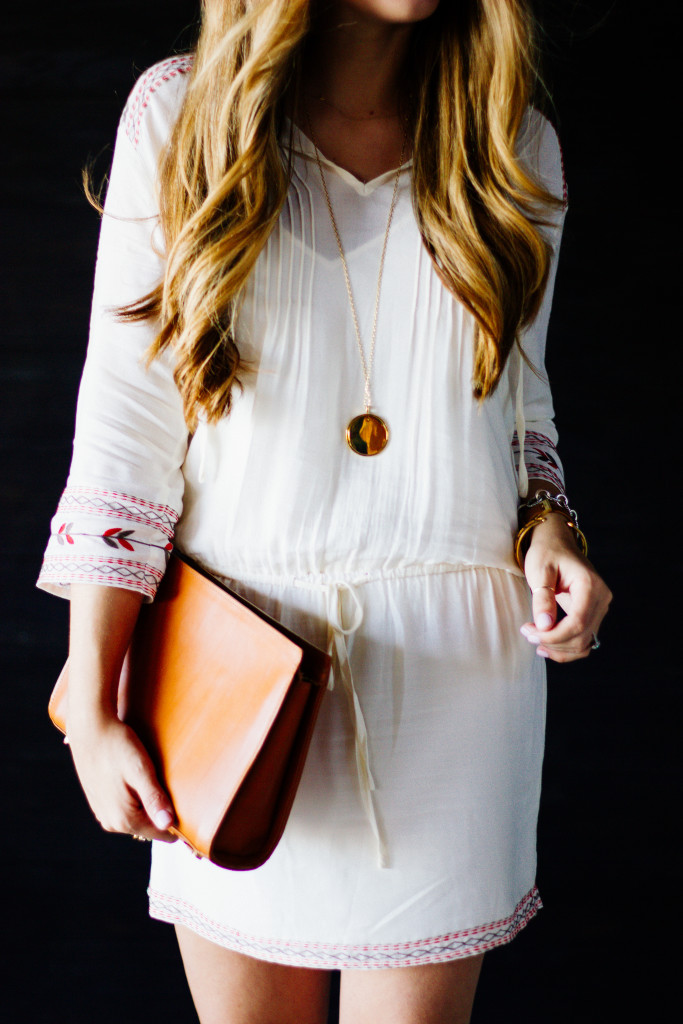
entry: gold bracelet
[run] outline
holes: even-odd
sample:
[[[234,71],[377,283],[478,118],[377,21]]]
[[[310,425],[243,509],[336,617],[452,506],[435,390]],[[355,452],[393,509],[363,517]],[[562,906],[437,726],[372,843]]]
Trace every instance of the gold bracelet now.
[[[515,559],[520,569],[524,572],[524,559],[522,556],[522,544],[525,537],[533,528],[541,523],[546,521],[548,514],[560,514],[563,518],[568,526],[574,533],[577,544],[583,555],[587,557],[588,547],[586,537],[576,523],[568,516],[564,516],[561,511],[553,509],[551,513],[537,515],[528,521],[521,527],[516,535],[514,549]]]
[[[587,558],[588,546],[586,538],[583,532],[574,521],[568,519],[567,523],[568,527],[574,532],[576,541],[580,549],[583,556]]]

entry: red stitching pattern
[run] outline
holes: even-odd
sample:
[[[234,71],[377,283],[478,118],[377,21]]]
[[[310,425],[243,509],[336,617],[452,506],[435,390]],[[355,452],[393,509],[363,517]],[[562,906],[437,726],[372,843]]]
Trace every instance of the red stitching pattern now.
[[[111,557],[85,556],[77,560],[46,557],[43,563],[39,577],[38,583],[50,582],[66,587],[72,582],[88,582],[109,585],[119,585],[129,589],[138,590],[153,598],[164,571],[146,563],[124,560]]]
[[[557,134],[556,132],[558,144],[560,150],[561,168],[563,187],[563,204],[566,210],[568,204],[568,189],[565,171],[564,155],[558,132]]]
[[[151,598],[155,597],[157,587],[132,579],[116,582],[116,577],[110,576],[100,576],[94,573],[81,574],[73,572],[70,576],[68,582],[61,576],[41,572],[38,583],[42,584],[47,582],[56,584],[63,588],[74,582],[80,582],[112,586],[119,586],[123,589],[135,590]]]
[[[555,445],[547,436],[535,431],[530,431],[525,434],[524,457],[529,477],[544,479],[563,489],[564,483],[561,466]],[[515,431],[511,444],[516,466],[519,465],[520,452],[519,439]]]
[[[161,579],[163,572],[148,564],[149,563],[130,561],[119,558],[95,556],[84,556],[84,561],[90,563],[105,563],[109,565],[130,569],[145,570],[159,579]],[[75,564],[72,562],[67,562],[61,559],[56,559],[54,564],[65,564],[63,565]],[[44,565],[49,566],[50,563],[46,561]]]
[[[173,538],[173,528],[178,519],[178,512],[169,506],[157,504],[126,494],[94,487],[78,486],[68,486],[62,494],[57,510],[57,516],[61,513],[67,516],[73,512],[75,507],[86,514],[101,515],[116,518],[122,518],[152,528],[157,528],[169,538]]]
[[[149,889],[150,913],[153,917],[172,923],[181,923],[220,945],[273,962],[320,968],[381,968],[441,962],[473,955],[511,941],[543,906],[535,886],[523,898],[509,917],[493,923],[428,939],[396,944],[339,946],[333,944],[257,938],[219,924],[180,899]]]
[[[164,512],[175,522],[178,518],[178,513],[171,507],[166,505],[154,503],[142,498],[132,496],[124,492],[120,492],[92,486],[76,485],[71,485],[66,488],[64,493],[80,493],[88,495],[96,495],[105,498],[113,498],[134,503],[159,512]]]
[[[138,144],[141,124],[144,113],[153,95],[163,84],[180,75],[184,75],[191,70],[193,63],[193,55],[181,55],[169,58],[154,65],[139,79],[127,102],[122,115],[122,120],[125,126],[126,133],[134,147]]]
[[[528,477],[532,479],[539,479],[551,483],[556,486],[561,490],[564,490],[564,482],[559,473],[554,471],[548,466],[546,462],[540,459],[534,459],[533,456],[526,461]]]

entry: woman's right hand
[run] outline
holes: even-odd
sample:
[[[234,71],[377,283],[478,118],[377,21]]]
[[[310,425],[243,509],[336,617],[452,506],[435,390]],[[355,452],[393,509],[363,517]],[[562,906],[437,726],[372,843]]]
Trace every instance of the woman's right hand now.
[[[161,786],[149,755],[135,732],[116,717],[106,717],[97,722],[70,724],[68,733],[69,743],[79,780],[92,810],[102,827],[107,831],[124,833],[167,842],[175,842],[177,838],[166,830],[174,821],[172,802]]]
[[[176,838],[167,831],[174,819],[172,803],[161,786],[149,755],[135,732],[117,718],[118,686],[122,665],[138,615],[142,598],[139,594],[124,589],[88,584],[71,584],[71,623],[68,706],[66,718],[68,740],[81,785],[96,817],[104,829],[169,842]]]

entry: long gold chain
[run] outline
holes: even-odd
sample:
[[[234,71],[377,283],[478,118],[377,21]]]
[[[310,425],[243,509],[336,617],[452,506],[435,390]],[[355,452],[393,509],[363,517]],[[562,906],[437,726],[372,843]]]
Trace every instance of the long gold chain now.
[[[400,176],[404,159],[408,133],[404,132],[399,164],[395,177],[392,198],[389,211],[379,265],[369,357],[366,361],[346,257],[337,224],[317,144],[314,137],[310,117],[306,111],[309,132],[314,149],[324,194],[343,269],[345,282],[352,316],[365,384],[364,391],[364,403],[366,412],[370,411],[372,402],[371,387],[371,379],[374,360],[381,286],[389,233],[397,201]]]

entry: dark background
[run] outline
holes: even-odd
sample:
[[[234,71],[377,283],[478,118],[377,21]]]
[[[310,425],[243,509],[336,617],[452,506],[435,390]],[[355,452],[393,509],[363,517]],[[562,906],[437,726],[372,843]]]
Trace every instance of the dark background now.
[[[677,584],[680,578],[680,518],[670,490],[678,477],[673,441],[680,395],[679,258],[675,224],[681,173],[675,150],[680,114],[665,98],[672,93],[681,27],[675,3],[543,2],[548,69],[564,151],[570,201],[548,356],[570,496],[590,542],[592,556],[616,595],[597,654],[573,666],[550,666],[548,742],[539,838],[539,885],[547,907],[511,946],[487,955],[473,1024],[663,1020],[668,1014],[671,953],[677,936],[679,873],[672,821],[678,764]],[[98,221],[79,191],[80,168],[93,156],[105,172],[119,112],[138,73],[188,40],[197,5],[191,0],[70,0],[46,14],[25,3],[5,12],[1,86],[5,157],[0,164],[2,225],[2,448],[5,501],[2,641],[4,884],[3,1020],[37,1024],[195,1022],[171,928],[147,919],[147,848],[98,831],[80,793],[67,752],[45,716],[46,699],[66,653],[66,604],[33,589],[48,528],[68,467],[77,384],[84,354]]]

